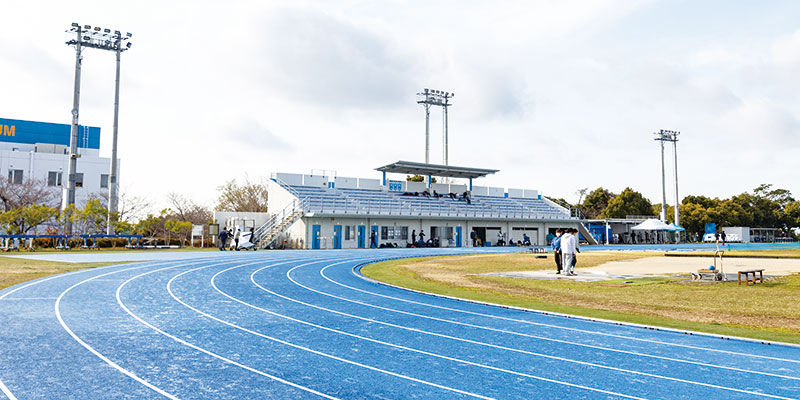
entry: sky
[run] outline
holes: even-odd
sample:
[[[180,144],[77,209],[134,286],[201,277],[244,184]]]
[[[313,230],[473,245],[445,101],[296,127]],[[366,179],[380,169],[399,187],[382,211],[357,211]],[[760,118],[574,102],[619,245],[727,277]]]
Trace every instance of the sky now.
[[[149,199],[155,206],[166,206],[166,194],[177,193],[213,208],[219,186],[232,179],[262,181],[275,172],[305,173],[334,170],[337,176],[380,178],[377,167],[400,160],[424,162],[424,112],[416,94],[426,87],[455,93],[449,112],[449,164],[501,170],[475,181],[476,185],[534,189],[575,203],[578,189],[603,187],[617,193],[630,186],[657,204],[661,202],[661,152],[653,134],[661,129],[681,131],[677,147],[679,194],[726,198],[768,183],[800,196],[800,73],[800,3],[793,1],[637,1],[633,0],[541,1],[202,1],[70,2],[33,0],[2,5],[3,28],[0,32],[0,117],[69,124],[76,56],[65,32],[73,22],[133,33],[131,49],[122,54],[119,135],[121,192]],[[101,128],[101,155],[110,156],[115,75],[114,54],[89,48],[84,52],[79,122]],[[440,108],[431,108],[431,163],[442,163],[442,117]],[[673,152],[667,147],[667,204],[674,204]]]

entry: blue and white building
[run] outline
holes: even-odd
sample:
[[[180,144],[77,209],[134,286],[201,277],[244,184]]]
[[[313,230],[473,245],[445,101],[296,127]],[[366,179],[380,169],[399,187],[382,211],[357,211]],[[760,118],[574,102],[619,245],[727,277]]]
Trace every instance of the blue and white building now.
[[[22,183],[27,180],[36,179],[49,186],[63,190],[66,186],[71,125],[0,118],[0,174],[11,183]],[[110,170],[110,158],[100,157],[100,127],[79,126],[78,155],[76,185],[76,205],[81,206],[91,197],[95,197],[108,190],[108,178]]]
[[[532,245],[545,246],[548,234],[559,228],[581,226],[579,218],[571,216],[571,211],[548,200],[537,190],[472,185],[474,180],[498,171],[491,170],[399,161],[376,169],[382,173],[382,179],[284,173],[273,173],[269,182],[268,208],[271,216],[269,221],[256,230],[261,246],[316,249],[369,248],[372,234],[376,236],[377,244],[395,244],[399,247],[406,247],[412,240],[412,234],[424,232],[426,240],[436,238],[442,248],[472,246],[470,233],[474,231],[481,241],[494,244],[500,231],[506,235],[507,240],[521,241],[524,233],[531,239]],[[465,183],[431,183],[433,177],[456,179]],[[427,176],[427,182],[410,182],[405,179],[407,175]],[[415,195],[426,191],[439,193],[441,197]],[[460,197],[464,192],[469,193],[470,203]],[[394,179],[387,174],[399,174]]]

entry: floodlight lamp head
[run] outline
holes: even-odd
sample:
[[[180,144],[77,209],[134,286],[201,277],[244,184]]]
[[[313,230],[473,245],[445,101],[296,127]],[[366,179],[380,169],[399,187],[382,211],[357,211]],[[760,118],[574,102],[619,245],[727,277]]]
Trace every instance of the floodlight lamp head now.
[[[132,37],[132,34],[129,32],[127,32],[126,35],[128,38]]]
[[[94,27],[94,30],[98,32],[102,30],[101,29],[100,27]]]
[[[114,33],[115,35],[120,36],[121,34],[121,32],[117,30],[115,30]]]
[[[131,48],[132,44],[131,42],[127,42],[127,45],[126,46],[128,49]]]
[[[79,27],[79,24],[78,23],[74,23],[74,22],[70,25],[73,27]]]
[[[104,29],[104,33],[110,33],[111,31],[110,29],[106,28]]]
[[[91,28],[91,26],[89,25],[84,25],[84,29],[86,30],[90,30]]]

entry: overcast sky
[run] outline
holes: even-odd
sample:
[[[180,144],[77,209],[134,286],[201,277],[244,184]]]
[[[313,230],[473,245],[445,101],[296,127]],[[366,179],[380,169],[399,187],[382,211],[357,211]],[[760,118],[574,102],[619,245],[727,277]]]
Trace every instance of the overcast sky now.
[[[271,172],[310,173],[311,169],[336,171],[339,176],[381,177],[374,168],[399,160],[424,161],[424,114],[415,94],[425,87],[456,93],[450,112],[450,165],[500,169],[500,173],[474,182],[479,185],[537,189],[548,195],[577,201],[576,189],[602,186],[618,193],[629,185],[657,203],[661,200],[660,151],[652,133],[661,129],[681,131],[678,152],[680,193],[726,198],[768,182],[800,196],[800,3],[793,1],[351,1],[261,1],[15,2],[2,6],[3,28],[0,32],[0,117],[70,124],[75,51],[65,43],[70,22],[133,32],[132,49],[122,55],[119,146],[122,191],[163,203],[168,192],[181,193],[212,207],[218,186],[233,178],[267,179]],[[80,123],[101,127],[101,155],[109,156],[113,120],[114,54],[88,48],[84,53]],[[431,163],[442,162],[441,110],[431,109]],[[668,203],[674,203],[672,151],[668,151]]]

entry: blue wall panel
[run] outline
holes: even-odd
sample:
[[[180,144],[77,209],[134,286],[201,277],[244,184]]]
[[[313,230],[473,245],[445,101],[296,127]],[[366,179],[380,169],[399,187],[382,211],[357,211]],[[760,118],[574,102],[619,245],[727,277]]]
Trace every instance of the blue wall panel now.
[[[69,146],[71,126],[67,124],[59,124],[29,121],[8,119],[0,118],[0,142],[7,142],[28,144],[45,143],[64,145]],[[88,127],[88,140],[84,140],[87,127],[79,126],[78,139],[78,147],[84,148],[99,149],[100,145],[100,127]]]

